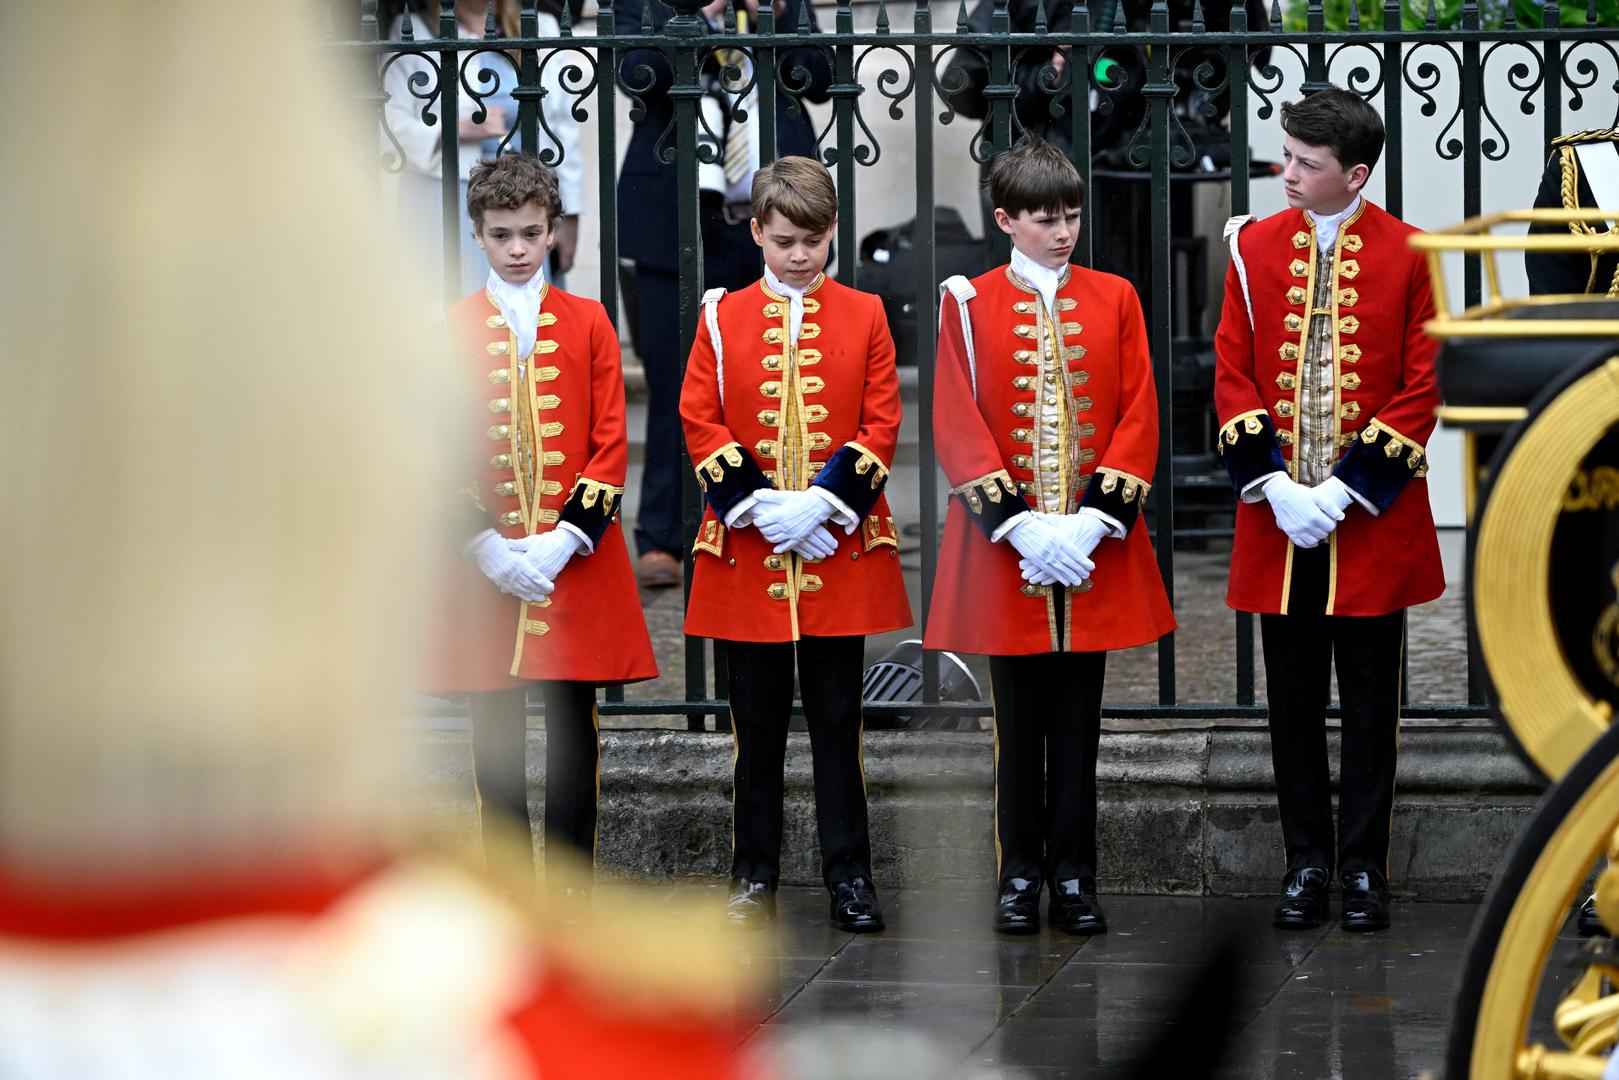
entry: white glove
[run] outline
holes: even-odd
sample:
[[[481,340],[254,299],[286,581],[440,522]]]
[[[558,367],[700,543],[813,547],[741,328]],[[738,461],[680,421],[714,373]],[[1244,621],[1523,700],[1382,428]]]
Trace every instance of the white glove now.
[[[753,510],[752,521],[767,541],[778,546],[777,552],[785,551],[832,515],[833,505],[812,491],[761,491]]]
[[[550,531],[527,539],[526,558],[530,566],[535,572],[553,583],[572,557],[584,546],[578,536],[568,529],[558,527]]]
[[[1111,529],[1106,521],[1094,514],[1079,512],[1073,514],[1057,516],[1054,522],[1077,553],[1094,563],[1090,558],[1101,540],[1111,534]],[[1036,585],[1054,584],[1056,580],[1054,576],[1039,569],[1029,559],[1023,559],[1019,565],[1025,579]],[[1087,571],[1087,579],[1093,571]]]
[[[1095,566],[1088,556],[1080,553],[1049,514],[1031,512],[1013,527],[1005,537],[1024,558],[1020,562],[1025,580],[1038,584],[1059,583],[1070,587],[1086,579]]]
[[[1111,530],[1107,522],[1095,514],[1082,511],[1060,517],[1057,522],[1079,553],[1087,558],[1091,556],[1102,539],[1110,535]]]
[[[778,554],[785,550],[789,550],[805,559],[826,559],[836,552],[837,541],[833,534],[822,525],[818,525],[810,530],[803,538],[788,545],[781,545],[775,549]]]
[[[503,592],[531,602],[542,600],[553,590],[553,583],[547,576],[540,574],[525,556],[531,538],[508,540],[492,529],[484,532],[469,545],[468,551],[476,560],[481,572]]]
[[[1291,542],[1301,548],[1313,548],[1330,534],[1336,526],[1336,521],[1318,505],[1310,489],[1285,476],[1279,475],[1266,483],[1263,493],[1273,509],[1278,527],[1286,534]]]
[[[1344,519],[1345,512],[1353,501],[1353,496],[1347,486],[1336,476],[1329,476],[1328,479],[1310,489],[1312,497],[1318,506],[1337,523]]]

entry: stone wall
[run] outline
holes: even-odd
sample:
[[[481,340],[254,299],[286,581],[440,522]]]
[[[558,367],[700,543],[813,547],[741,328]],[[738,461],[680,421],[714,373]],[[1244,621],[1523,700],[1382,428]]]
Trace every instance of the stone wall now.
[[[1100,885],[1112,892],[1237,895],[1270,893],[1284,870],[1266,734],[1262,725],[1234,722],[1168,730],[1107,730],[1102,740],[1099,774]],[[1402,736],[1391,869],[1394,888],[1405,897],[1458,901],[1480,898],[1538,798],[1539,785],[1494,728],[1484,724],[1443,726],[1410,722]],[[868,732],[865,743],[876,876],[884,888],[986,884],[994,873],[992,739],[988,733]],[[606,872],[662,878],[723,876],[728,869],[730,736],[651,730],[603,731],[599,863]],[[439,840],[475,848],[476,825],[467,732],[451,729],[415,733],[429,785],[426,826]],[[783,879],[788,884],[818,883],[808,736],[794,732],[788,754]],[[544,732],[529,731],[530,811],[537,825],[543,804]],[[1337,732],[1330,737],[1336,762]]]

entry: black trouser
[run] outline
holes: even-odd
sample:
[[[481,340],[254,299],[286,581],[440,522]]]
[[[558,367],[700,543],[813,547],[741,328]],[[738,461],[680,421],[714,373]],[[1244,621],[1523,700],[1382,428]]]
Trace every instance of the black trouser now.
[[[1047,880],[1094,879],[1096,863],[1096,770],[1106,652],[1079,652],[990,657],[995,734],[995,799],[998,877],[1043,878]]]
[[[526,763],[526,688],[469,694],[475,784],[486,855],[491,871],[503,882],[525,891],[532,888],[534,874]],[[589,682],[541,681],[545,705],[546,750],[544,835],[547,854],[568,849],[587,865],[594,860],[599,772],[595,685]]]
[[[1338,872],[1387,871],[1397,749],[1405,614],[1403,610],[1380,616],[1262,615],[1261,628],[1269,695],[1269,722],[1279,810],[1289,871],[1310,866],[1333,872],[1335,852]],[[1336,846],[1334,836],[1325,718],[1335,660],[1342,716],[1340,797]]]
[[[795,645],[803,702],[811,743],[816,808],[823,877],[828,885],[858,876],[870,877],[871,860],[862,754],[862,672],[864,637],[804,637]],[[784,764],[793,693],[794,642],[764,643],[726,641],[731,718],[735,743],[732,876],[773,883],[779,880],[784,788]]]

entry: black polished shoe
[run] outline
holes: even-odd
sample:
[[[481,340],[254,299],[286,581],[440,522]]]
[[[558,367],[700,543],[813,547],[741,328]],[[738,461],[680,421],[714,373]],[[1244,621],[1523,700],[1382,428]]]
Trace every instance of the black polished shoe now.
[[[1029,934],[1039,931],[1039,896],[1042,881],[1038,878],[1007,877],[1000,880],[996,911],[992,925],[993,931],[1009,934]]]
[[[1607,936],[1609,931],[1602,921],[1596,909],[1596,898],[1593,893],[1581,904],[1576,917],[1576,925],[1577,933],[1582,937]]]
[[[1326,916],[1328,908],[1327,892],[1328,878],[1325,870],[1317,867],[1305,867],[1289,872],[1283,881],[1282,891],[1273,911],[1273,926],[1283,929],[1310,929],[1321,925]]]
[[[1342,907],[1340,924],[1344,930],[1352,932],[1372,932],[1387,929],[1390,924],[1389,910],[1390,900],[1387,882],[1379,872],[1341,873]]]
[[[1097,896],[1094,880],[1087,878],[1075,878],[1054,883],[1049,902],[1049,917],[1054,927],[1067,933],[1086,936],[1107,933],[1106,918]]]
[[[728,925],[741,929],[758,929],[774,921],[776,913],[776,892],[774,884],[739,877],[731,879],[729,896],[725,907],[724,918]]]
[[[873,883],[867,877],[858,877],[831,884],[831,920],[839,930],[856,933],[881,931],[885,925]]]

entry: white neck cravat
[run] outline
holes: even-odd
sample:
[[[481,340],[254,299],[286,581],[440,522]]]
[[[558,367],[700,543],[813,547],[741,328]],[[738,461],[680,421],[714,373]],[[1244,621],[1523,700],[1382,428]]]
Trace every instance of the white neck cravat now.
[[[1357,193],[1348,206],[1336,214],[1330,216],[1311,213],[1314,220],[1319,249],[1324,251],[1331,250],[1335,244],[1340,225],[1360,206],[1361,196]]]
[[[533,351],[536,341],[538,316],[545,284],[545,274],[537,272],[526,282],[517,285],[507,282],[491,269],[485,286],[514,334],[519,357],[526,359]]]
[[[792,344],[796,345],[802,323],[804,290],[794,288],[781,281],[766,265],[764,272],[765,281],[769,288],[780,295],[787,297],[790,303],[790,321],[789,334]]]
[[[1047,313],[1055,318],[1055,298],[1063,268],[1054,269],[1041,264],[1014,247],[1011,256],[1011,267],[1014,273],[1035,287],[1045,304]]]

